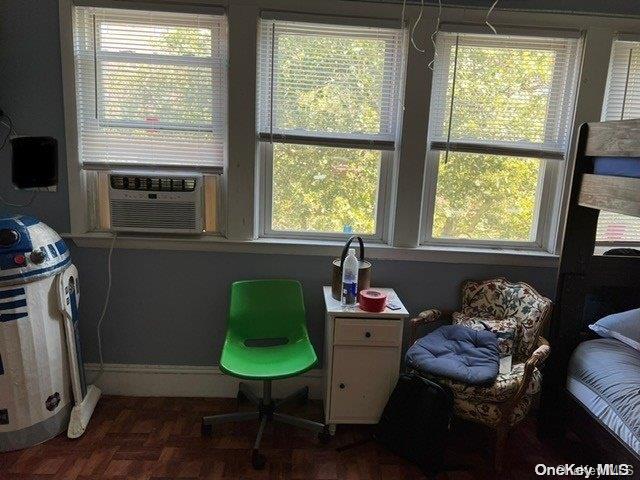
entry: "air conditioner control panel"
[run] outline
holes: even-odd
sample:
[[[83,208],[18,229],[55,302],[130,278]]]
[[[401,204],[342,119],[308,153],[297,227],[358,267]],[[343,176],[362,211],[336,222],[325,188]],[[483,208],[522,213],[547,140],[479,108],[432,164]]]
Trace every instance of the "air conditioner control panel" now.
[[[163,201],[178,201],[183,200],[184,196],[178,193],[162,192],[126,191],[128,190],[115,190],[111,192],[111,198],[119,199],[136,200],[149,199]]]
[[[112,174],[110,177],[110,184],[111,188],[117,190],[167,192],[171,191],[178,192],[191,192],[195,190],[198,178],[191,178],[164,176],[152,176],[124,175]]]

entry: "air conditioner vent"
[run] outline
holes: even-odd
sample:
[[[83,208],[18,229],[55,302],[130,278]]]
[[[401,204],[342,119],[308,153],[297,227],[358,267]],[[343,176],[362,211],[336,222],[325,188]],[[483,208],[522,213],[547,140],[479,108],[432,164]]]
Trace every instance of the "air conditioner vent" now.
[[[161,173],[145,175],[134,173],[112,172],[109,176],[109,198],[111,229],[115,231],[173,233],[201,233],[203,224],[202,215],[202,177],[197,175],[184,175]]]
[[[160,230],[164,229],[179,230],[194,230],[196,226],[196,209],[194,203],[184,202],[175,202],[169,203],[111,200],[112,228],[143,229],[149,229]]]

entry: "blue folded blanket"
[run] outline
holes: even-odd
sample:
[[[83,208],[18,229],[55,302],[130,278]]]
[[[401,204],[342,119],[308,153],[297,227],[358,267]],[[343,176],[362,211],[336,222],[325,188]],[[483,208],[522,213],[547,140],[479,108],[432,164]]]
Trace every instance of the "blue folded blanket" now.
[[[497,336],[489,330],[477,331],[461,325],[446,325],[421,338],[412,346],[408,350],[405,357],[406,362],[409,367],[430,375],[448,378],[471,385],[487,385],[494,382],[499,372],[500,356]]]

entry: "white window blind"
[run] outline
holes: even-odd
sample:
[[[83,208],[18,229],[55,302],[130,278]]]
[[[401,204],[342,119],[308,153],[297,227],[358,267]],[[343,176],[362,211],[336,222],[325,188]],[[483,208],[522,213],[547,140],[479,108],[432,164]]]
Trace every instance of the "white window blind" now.
[[[596,239],[598,243],[605,244],[621,244],[625,243],[637,245],[640,245],[640,217],[628,216],[611,212],[604,211],[600,211],[598,221]]]
[[[263,19],[260,26],[258,94],[258,127],[260,136],[263,140],[292,142],[299,141],[325,142],[335,146],[339,145],[393,150],[396,133],[401,57],[402,32],[398,29],[306,23]]]
[[[118,166],[191,167],[221,171],[226,147],[226,94],[227,34],[225,16],[211,15],[82,7],[74,7],[74,42],[76,94],[80,160],[84,168],[100,168]]]
[[[519,37],[513,36],[440,32],[437,41],[430,116],[430,149],[456,152],[489,153],[526,157],[564,159],[571,129],[577,67],[578,38]],[[508,71],[500,67],[505,65],[511,66]]]
[[[605,100],[602,117],[603,121],[640,118],[640,42],[615,40],[613,44]]]
[[[614,40],[611,55],[607,85],[602,114],[602,121],[632,119],[640,118],[640,41]],[[600,244],[620,244],[625,243],[640,244],[640,218],[604,211],[600,211],[596,239]]]

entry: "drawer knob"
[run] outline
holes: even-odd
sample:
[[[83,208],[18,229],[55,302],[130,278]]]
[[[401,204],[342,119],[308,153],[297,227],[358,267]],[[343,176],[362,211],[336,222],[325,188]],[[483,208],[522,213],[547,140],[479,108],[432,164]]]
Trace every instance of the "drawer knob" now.
[[[345,388],[345,384],[343,383],[342,382],[339,386],[340,389],[344,389]]]
[[[367,331],[365,334],[366,339],[367,338],[370,338],[371,337],[371,333]]]

